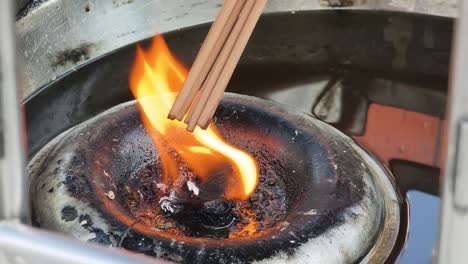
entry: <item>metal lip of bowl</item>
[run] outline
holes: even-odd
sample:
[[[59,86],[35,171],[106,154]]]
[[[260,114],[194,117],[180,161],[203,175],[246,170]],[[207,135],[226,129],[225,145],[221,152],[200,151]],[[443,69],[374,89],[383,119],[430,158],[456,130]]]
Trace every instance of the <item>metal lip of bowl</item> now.
[[[112,138],[108,133],[120,135],[133,144],[133,150],[142,155],[156,155],[145,150],[151,146],[151,140],[146,136],[139,117],[139,111],[135,101],[122,104],[64,132],[46,145],[29,163],[28,172],[31,177],[30,190],[34,221],[39,227],[67,234],[83,241],[91,241],[116,247],[134,246],[131,250],[183,263],[209,263],[221,259],[234,263],[257,261],[261,263],[274,263],[278,261],[303,261],[312,259],[319,263],[366,263],[381,262],[389,256],[397,238],[400,222],[400,207],[402,202],[387,171],[351,139],[334,128],[310,116],[276,103],[253,97],[227,93],[216,114],[215,126],[228,141],[246,148],[249,140],[255,142],[254,150],[261,143],[267,151],[276,151],[278,156],[295,171],[295,175],[285,175],[289,196],[288,214],[283,223],[274,227],[262,236],[244,240],[228,239],[214,240],[185,237],[171,237],[150,229],[104,195],[109,187],[103,179],[102,173],[98,177],[96,168],[104,169],[111,175],[130,169],[126,163],[114,162],[121,157],[111,155],[109,149],[127,147],[118,144],[104,148]],[[118,126],[116,122],[126,122],[126,126]]]

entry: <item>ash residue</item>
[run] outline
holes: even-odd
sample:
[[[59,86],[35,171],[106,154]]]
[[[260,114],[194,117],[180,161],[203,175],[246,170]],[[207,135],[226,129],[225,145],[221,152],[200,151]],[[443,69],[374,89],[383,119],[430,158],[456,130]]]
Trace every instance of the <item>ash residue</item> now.
[[[116,186],[121,194],[119,197],[119,202],[125,206],[136,219],[157,230],[163,230],[177,234],[181,234],[179,229],[176,226],[175,220],[170,218],[166,218],[160,208],[159,202],[167,193],[165,186],[160,183],[160,172],[157,164],[153,165],[148,165],[144,168],[126,183],[120,183]]]
[[[277,172],[276,168],[270,167],[269,161],[265,159],[261,159],[259,163],[260,169],[260,174],[259,183],[256,190],[248,200],[244,201],[229,201],[232,206],[232,210],[235,220],[225,237],[233,238],[252,237],[261,235],[263,231],[270,229],[277,223],[282,221],[286,215],[287,203],[286,187],[279,175],[282,171]],[[160,183],[160,171],[157,164],[153,165],[148,165],[127,182],[118,185],[120,203],[125,205],[130,212],[135,218],[144,223],[154,230],[159,230],[182,236],[194,236],[195,232],[176,217],[161,210],[159,202],[164,197],[168,195],[169,191],[165,185]],[[202,237],[209,238],[223,238],[210,234],[203,234]]]

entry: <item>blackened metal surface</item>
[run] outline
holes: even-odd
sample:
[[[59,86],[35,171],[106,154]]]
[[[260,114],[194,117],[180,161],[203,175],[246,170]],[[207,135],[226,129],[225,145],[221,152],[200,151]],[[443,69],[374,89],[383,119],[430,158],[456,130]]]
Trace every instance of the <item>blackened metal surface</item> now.
[[[84,43],[75,48],[59,51],[55,55],[51,57],[51,65],[54,69],[55,68],[59,66],[64,66],[68,63],[76,64],[80,62],[81,61],[88,60],[90,57],[90,51],[93,46],[93,44],[89,43]]]
[[[216,114],[215,125],[226,140],[251,153],[257,158],[269,162],[276,170],[280,170],[287,189],[288,211],[285,219],[259,236],[245,239],[200,239],[182,236],[175,237],[147,226],[132,215],[122,205],[116,185],[129,180],[138,169],[157,159],[158,155],[140,121],[138,108],[135,103],[120,105],[93,119],[67,131],[48,144],[29,164],[29,172],[32,178],[31,191],[36,225],[40,227],[67,233],[82,240],[108,244],[183,263],[242,263],[286,256],[291,259],[311,257],[323,261],[334,260],[354,263],[364,257],[374,245],[375,241],[382,240],[379,229],[386,226],[393,230],[385,240],[392,245],[398,229],[398,222],[387,221],[386,215],[398,216],[399,202],[392,186],[388,184],[387,174],[376,166],[374,162],[347,137],[327,125],[308,116],[281,107],[274,103],[243,96],[229,95],[224,100]],[[381,260],[386,258],[388,251],[378,256]],[[73,206],[79,216],[68,222],[74,215]],[[64,221],[62,213],[64,209],[68,213]],[[116,197],[106,195],[112,191]]]
[[[17,0],[16,2],[18,11],[16,17],[17,21],[18,20],[24,17],[30,12],[37,8],[39,8],[40,5],[48,1],[49,0]]]

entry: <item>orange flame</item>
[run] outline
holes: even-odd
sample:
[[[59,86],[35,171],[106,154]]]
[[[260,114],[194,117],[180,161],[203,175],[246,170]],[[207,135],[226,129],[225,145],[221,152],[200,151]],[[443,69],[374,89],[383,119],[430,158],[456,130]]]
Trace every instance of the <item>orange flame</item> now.
[[[176,97],[176,93],[181,87],[186,78],[188,71],[171,53],[162,37],[159,35],[154,38],[152,45],[148,51],[144,51],[137,46],[136,58],[130,76],[130,88],[142,111],[143,124],[150,135],[159,153],[163,166],[163,181],[171,185],[178,182],[180,173],[178,158],[182,159],[194,173],[198,177],[203,180],[218,172],[228,164],[232,165],[233,175],[228,177],[225,195],[227,199],[245,200],[250,196],[257,186],[258,178],[258,168],[253,157],[225,142],[218,134],[211,124],[206,131],[197,127],[193,133],[185,131],[185,123],[166,119],[169,111]]]

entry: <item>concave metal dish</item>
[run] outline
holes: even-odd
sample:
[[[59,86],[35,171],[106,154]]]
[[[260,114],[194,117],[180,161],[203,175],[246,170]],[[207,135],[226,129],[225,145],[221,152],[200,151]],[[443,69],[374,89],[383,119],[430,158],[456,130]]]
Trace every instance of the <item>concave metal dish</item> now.
[[[157,160],[158,154],[141,123],[139,109],[134,101],[119,105],[64,132],[42,148],[30,162],[28,168],[31,179],[31,198],[34,222],[39,227],[67,234],[83,241],[92,241],[116,247],[122,247],[149,255],[183,263],[231,263],[288,261],[326,263],[383,262],[389,255],[397,238],[400,222],[400,207],[402,203],[387,172],[351,139],[334,128],[310,116],[276,103],[244,95],[226,94],[215,116],[215,126],[227,141],[251,153],[263,166],[280,175],[286,191],[287,209],[284,219],[255,236],[236,239],[199,238],[175,235],[147,225],[132,215],[119,198],[122,193],[116,185],[126,182],[143,167]],[[111,191],[115,196],[108,196]]]

